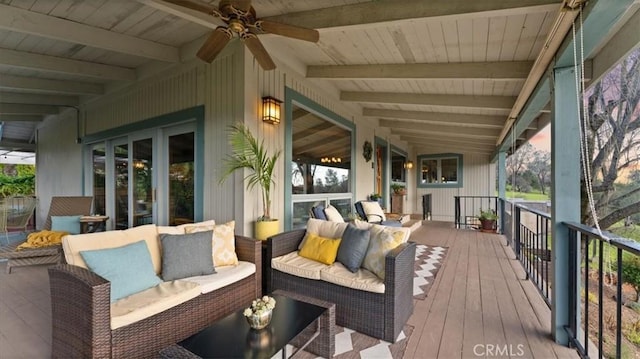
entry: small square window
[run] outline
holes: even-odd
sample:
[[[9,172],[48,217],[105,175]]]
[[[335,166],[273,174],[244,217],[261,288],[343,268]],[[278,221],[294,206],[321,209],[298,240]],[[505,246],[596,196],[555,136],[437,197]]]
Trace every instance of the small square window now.
[[[418,187],[426,188],[443,187],[462,187],[462,155],[458,154],[440,154],[438,155],[422,155],[418,156],[418,165],[419,171],[417,171],[418,179]]]

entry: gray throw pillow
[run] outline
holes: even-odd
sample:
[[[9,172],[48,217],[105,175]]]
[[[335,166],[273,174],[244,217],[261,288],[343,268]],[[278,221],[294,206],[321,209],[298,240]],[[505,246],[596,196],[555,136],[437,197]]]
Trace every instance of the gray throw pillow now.
[[[365,257],[370,239],[370,232],[367,230],[357,228],[349,223],[342,236],[342,240],[338,251],[336,260],[343,264],[347,269],[354,273],[358,271]]]
[[[216,273],[213,265],[212,248],[212,237],[213,231],[205,231],[181,235],[161,234],[160,237],[162,248],[162,278],[166,281],[201,275]]]

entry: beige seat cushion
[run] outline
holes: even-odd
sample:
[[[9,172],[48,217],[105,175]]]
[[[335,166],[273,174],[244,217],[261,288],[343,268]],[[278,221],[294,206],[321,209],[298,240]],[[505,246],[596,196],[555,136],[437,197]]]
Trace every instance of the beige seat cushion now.
[[[319,280],[320,278],[320,271],[328,266],[316,261],[299,256],[297,252],[292,252],[282,256],[272,259],[271,267],[285,273],[305,278]]]
[[[336,263],[321,270],[320,275],[321,280],[345,287],[376,293],[385,293],[385,285],[383,281],[371,272],[361,267],[355,274],[348,270],[345,266],[338,262],[334,262]]]
[[[254,263],[242,261],[239,261],[237,265],[216,267],[216,273],[208,275],[190,277],[181,279],[181,280],[195,283],[200,285],[201,293],[203,294],[208,293],[231,284],[245,278],[250,276],[256,272],[256,267]]]
[[[192,299],[201,294],[201,290],[197,283],[179,280],[160,283],[156,286],[121,299],[111,305],[111,329],[113,330],[139,321],[149,317]]]

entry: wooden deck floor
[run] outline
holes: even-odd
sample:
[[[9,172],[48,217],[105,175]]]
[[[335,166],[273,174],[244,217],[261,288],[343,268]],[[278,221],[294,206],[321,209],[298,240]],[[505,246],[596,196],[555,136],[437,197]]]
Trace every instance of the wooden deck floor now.
[[[411,238],[419,243],[449,247],[449,251],[434,284],[425,300],[416,300],[415,311],[409,321],[414,330],[405,353],[405,358],[475,358],[479,357],[570,358],[578,357],[575,351],[555,344],[549,334],[550,312],[533,285],[524,279],[524,273],[509,248],[504,246],[505,241],[502,236],[487,234],[466,230],[453,230],[451,223],[425,222],[424,226],[415,231]],[[10,276],[4,273],[5,263],[0,263],[0,358],[50,358],[51,331],[48,281],[46,266],[15,268]]]

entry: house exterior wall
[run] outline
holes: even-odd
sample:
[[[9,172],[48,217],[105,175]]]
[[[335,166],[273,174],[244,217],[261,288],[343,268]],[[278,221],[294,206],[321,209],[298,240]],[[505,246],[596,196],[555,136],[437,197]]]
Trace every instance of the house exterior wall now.
[[[463,153],[463,185],[459,188],[418,188],[415,193],[415,197],[409,199],[413,202],[416,213],[422,213],[422,195],[429,193],[432,195],[432,220],[445,221],[453,222],[455,214],[454,201],[454,196],[496,196],[496,168],[494,163],[490,163],[490,157],[466,153]],[[414,181],[417,181],[415,172],[419,166],[416,166],[413,173]],[[420,150],[417,155],[432,154]]]
[[[278,69],[267,72],[263,71],[238,40],[230,43],[211,65],[194,60],[134,84],[114,90],[109,94],[81,105],[80,137],[89,135],[196,106],[205,106],[204,145],[204,179],[203,218],[212,218],[219,222],[235,220],[238,234],[253,236],[253,221],[262,215],[262,203],[258,192],[246,192],[242,173],[237,173],[222,184],[218,182],[222,175],[224,159],[229,150],[226,128],[237,122],[243,122],[271,149],[285,149],[285,126],[262,123],[258,116],[262,97],[269,95],[283,100],[286,86],[355,124],[355,166],[354,201],[365,199],[374,189],[374,170],[371,162],[365,162],[362,153],[362,144],[367,140],[373,143],[375,137],[382,138],[389,144],[406,151],[409,159],[415,162],[417,152],[384,128],[378,128],[376,119],[362,118],[360,107],[339,102],[339,92],[335,87],[319,84],[304,77],[301,70],[277,60]],[[64,117],[46,121],[47,134],[40,134],[38,152],[39,195],[45,198],[61,194],[83,194],[83,147],[76,143],[75,121],[64,121],[65,126],[56,126]],[[421,193],[434,192],[434,219],[453,220],[453,194],[488,194],[493,192],[488,183],[495,183],[495,171],[486,169],[489,158],[468,155],[464,157],[465,188],[452,190],[415,190],[415,167],[408,172],[408,194],[405,204],[405,213],[421,213]],[[272,217],[283,218],[287,206],[284,185],[285,168],[284,155],[276,167],[275,186],[272,195]],[[64,173],[76,173],[73,179],[44,180],[59,172],[60,162],[71,167]],[[64,145],[60,146],[60,139],[64,139]],[[386,172],[388,184],[390,173]]]
[[[52,196],[76,196],[83,195],[82,188],[83,177],[82,162],[82,145],[76,143],[77,131],[77,112],[73,109],[67,109],[58,116],[52,116],[42,123],[37,130],[36,169],[36,194],[38,201],[36,215],[36,225],[38,229],[42,229],[49,209]]]

